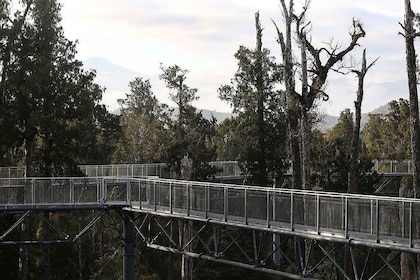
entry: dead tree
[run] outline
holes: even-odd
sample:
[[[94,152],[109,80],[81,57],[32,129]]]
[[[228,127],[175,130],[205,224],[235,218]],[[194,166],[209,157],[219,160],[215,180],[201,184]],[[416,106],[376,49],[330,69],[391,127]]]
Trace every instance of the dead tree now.
[[[303,169],[301,165],[303,154],[305,159],[310,157],[310,139],[308,130],[310,127],[307,122],[301,125],[306,128],[299,131],[299,119],[308,122],[309,120],[308,114],[313,107],[315,100],[319,99],[328,100],[328,96],[324,91],[324,87],[330,70],[339,72],[339,68],[343,67],[342,63],[345,58],[358,44],[359,39],[363,38],[366,34],[360,22],[353,19],[353,28],[350,34],[351,40],[348,46],[344,49],[340,50],[338,46],[330,44],[328,48],[323,47],[319,49],[315,48],[308,36],[307,27],[311,24],[305,24],[304,20],[310,1],[306,1],[302,13],[298,16],[294,14],[293,7],[293,0],[290,0],[288,9],[284,0],[280,0],[283,16],[285,23],[285,36],[275,24],[282,53],[286,94],[286,103],[288,115],[293,171],[293,188],[302,188],[302,170],[309,170],[310,161],[304,160],[306,166]],[[302,92],[298,93],[295,89],[294,67],[291,37],[291,27],[294,21],[296,24],[296,31],[302,55]],[[303,140],[299,148],[299,139]],[[307,61],[311,61],[310,65],[306,65]],[[326,56],[326,60],[321,59]]]
[[[289,0],[289,7],[287,7],[284,0],[280,0],[283,16],[285,23],[285,33],[282,33],[274,21],[273,22],[276,28],[278,37],[278,42],[281,48],[281,53],[283,61],[283,77],[285,86],[286,106],[286,113],[288,125],[288,136],[290,145],[292,169],[292,188],[297,189],[302,189],[302,176],[300,152],[299,141],[299,114],[300,116],[299,95],[295,89],[294,66],[292,48],[292,24],[294,20],[293,6],[294,6],[293,0]]]
[[[414,41],[416,37],[420,36],[420,33],[416,31],[414,27],[415,15],[411,8],[411,4],[410,0],[405,0],[405,20],[404,25],[401,25],[404,31],[403,35],[405,39],[407,72],[409,93],[410,109],[410,121],[411,143],[413,167],[413,187],[412,196],[416,198],[417,196],[417,190],[419,186],[420,156],[420,141],[419,118],[418,98],[417,85],[418,83],[416,74],[417,72],[416,57],[416,53],[414,45]],[[401,253],[401,273],[403,279],[416,279],[416,271],[417,255],[406,253]]]
[[[358,80],[358,84],[357,97],[355,103],[355,125],[353,131],[351,146],[350,165],[349,171],[350,177],[348,189],[348,192],[353,193],[357,193],[357,181],[358,175],[357,164],[359,157],[359,143],[361,120],[361,108],[364,92],[364,79],[366,75],[369,68],[373,66],[379,58],[375,59],[369,66],[366,66],[366,49],[364,49],[363,54],[362,61],[362,65],[360,70],[353,70],[352,72],[356,73]]]
[[[420,171],[420,141],[419,118],[418,98],[417,85],[418,83],[416,74],[417,72],[416,57],[416,53],[414,45],[414,41],[416,37],[420,36],[420,32],[416,32],[414,27],[415,15],[411,8],[410,0],[405,0],[405,21],[404,25],[401,25],[404,30],[404,34],[406,49],[406,59],[410,107],[410,118],[411,138],[413,169],[413,196],[417,198],[417,190],[420,184],[418,171]]]

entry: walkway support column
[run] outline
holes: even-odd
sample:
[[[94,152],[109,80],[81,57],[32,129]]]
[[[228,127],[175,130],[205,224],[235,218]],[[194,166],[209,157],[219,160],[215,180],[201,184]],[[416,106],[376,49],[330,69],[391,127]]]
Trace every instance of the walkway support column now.
[[[134,264],[135,242],[135,230],[134,226],[131,221],[134,220],[134,213],[129,211],[123,213],[124,231],[124,248],[123,271],[123,280],[135,280]]]

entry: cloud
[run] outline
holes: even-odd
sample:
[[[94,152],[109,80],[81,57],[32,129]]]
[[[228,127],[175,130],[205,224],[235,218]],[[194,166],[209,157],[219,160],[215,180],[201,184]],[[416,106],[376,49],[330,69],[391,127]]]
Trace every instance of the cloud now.
[[[201,105],[215,107],[222,103],[217,97],[217,89],[221,84],[229,82],[236,70],[237,64],[234,55],[241,44],[252,48],[255,44],[255,12],[259,9],[263,30],[263,43],[279,61],[281,56],[272,19],[282,28],[283,21],[278,0],[257,1],[251,0],[215,0],[211,1],[179,0],[175,1],[159,0],[150,1],[142,0],[133,1],[125,0],[63,0],[63,23],[65,34],[72,40],[79,39],[79,56],[83,60],[93,56],[101,56],[135,71],[150,76],[158,76],[160,62],[167,66],[177,64],[183,68],[190,70],[189,79],[191,86],[199,88],[199,93],[205,101]],[[369,72],[366,78],[366,86],[405,79],[405,55],[403,38],[397,34],[402,30],[398,23],[402,21],[404,12],[403,2],[399,0],[369,1],[363,0],[341,0],[337,1],[313,0],[307,18],[312,24],[312,36],[314,44],[319,47],[332,38],[346,47],[350,39],[349,33],[353,17],[362,19],[367,35],[360,41],[361,46],[352,53],[359,62],[363,48],[367,50],[368,62],[380,57],[377,63]],[[335,81],[329,80],[329,89],[340,92],[340,101],[331,101],[330,111],[336,112],[345,107],[352,107],[355,88],[349,85],[354,82],[354,75],[341,78],[353,80],[343,88],[334,88]],[[413,9],[420,8],[418,1],[414,1]],[[379,90],[372,90],[374,95],[381,96]],[[304,1],[295,0],[296,8]],[[375,101],[366,99],[366,104]]]

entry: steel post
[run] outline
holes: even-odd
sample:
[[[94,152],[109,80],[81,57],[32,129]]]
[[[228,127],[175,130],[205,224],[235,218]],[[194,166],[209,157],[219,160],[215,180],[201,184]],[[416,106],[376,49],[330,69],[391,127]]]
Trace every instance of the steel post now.
[[[135,280],[134,265],[135,241],[135,227],[131,221],[134,220],[134,213],[128,211],[123,214],[124,230],[124,248],[123,271],[123,280]]]

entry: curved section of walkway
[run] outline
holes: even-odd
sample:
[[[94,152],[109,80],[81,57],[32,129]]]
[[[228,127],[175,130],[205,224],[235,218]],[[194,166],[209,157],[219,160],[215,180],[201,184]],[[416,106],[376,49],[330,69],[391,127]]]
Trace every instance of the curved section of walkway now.
[[[194,220],[200,220],[218,224],[223,224],[299,236],[313,239],[330,240],[336,242],[346,242],[373,247],[385,248],[416,253],[420,253],[420,200],[416,199],[309,191],[187,181],[153,178],[107,177],[82,177],[78,178],[42,178],[0,179],[0,210],[5,212],[31,210],[60,210],[101,209],[113,207],[122,208],[127,211],[135,211],[149,213],[155,215],[165,215]]]

